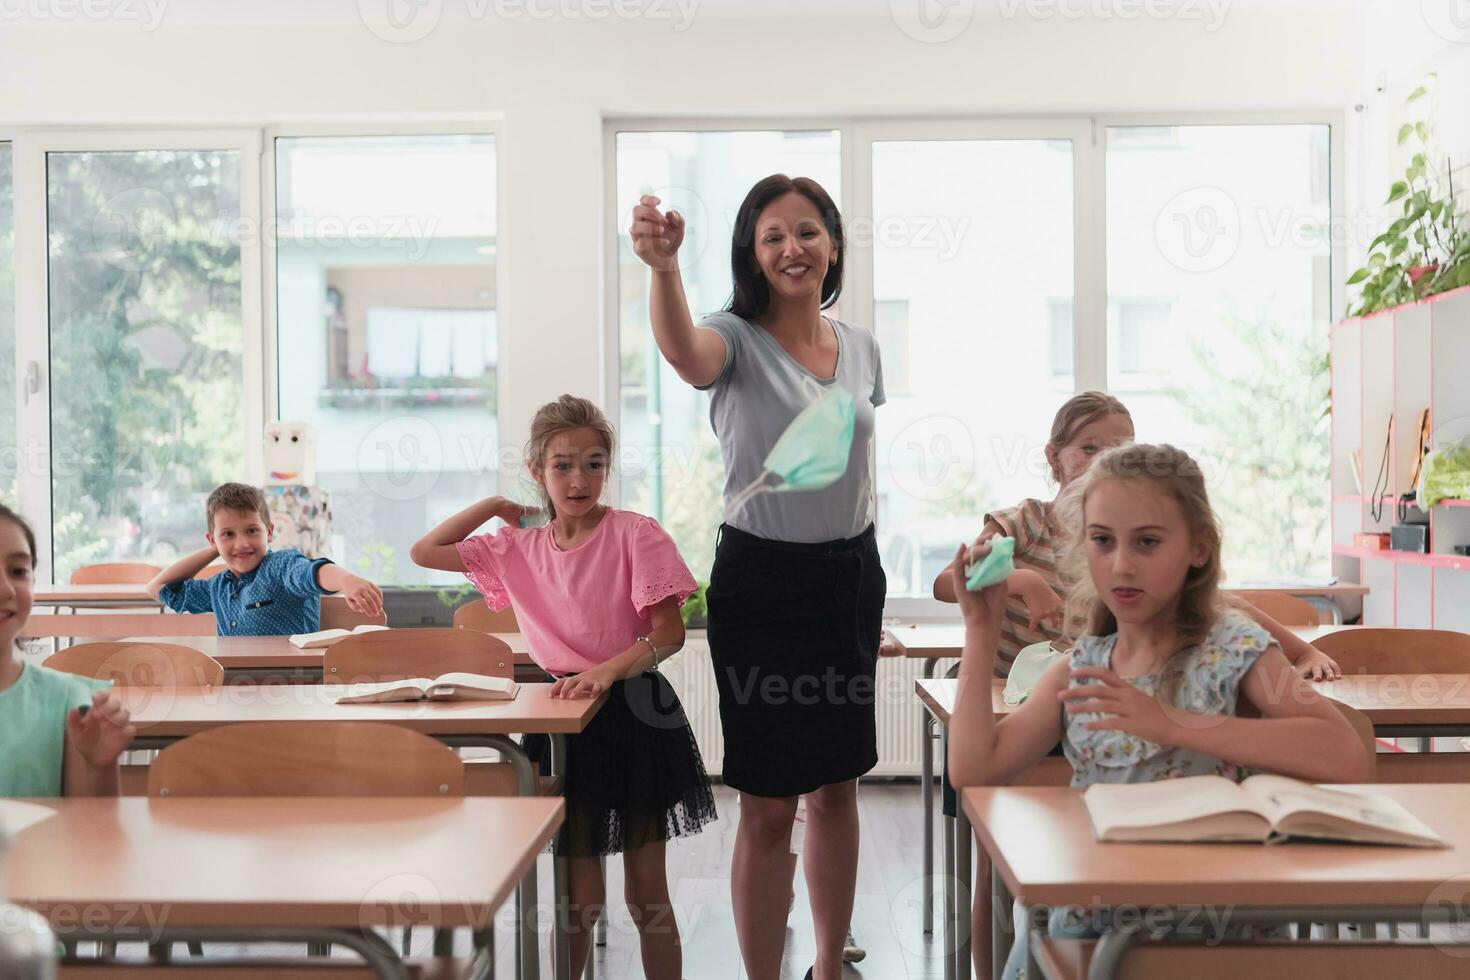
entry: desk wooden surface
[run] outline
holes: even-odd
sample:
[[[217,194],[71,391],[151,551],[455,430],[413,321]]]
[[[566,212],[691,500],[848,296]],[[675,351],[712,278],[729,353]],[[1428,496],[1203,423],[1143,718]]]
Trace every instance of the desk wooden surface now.
[[[145,926],[162,915],[167,926],[283,926],[350,927],[401,924],[485,927],[562,822],[564,802],[559,798],[228,798],[155,799],[125,797],[34,800],[57,813],[22,832],[9,848],[5,894],[10,901],[35,909],[62,930],[75,930],[83,913],[95,924]]]
[[[67,605],[74,602],[100,602],[135,603],[139,605],[158,607],[160,603],[149,595],[145,583],[133,584],[105,584],[87,585],[57,584],[34,587],[33,600],[36,605]]]
[[[1470,725],[1470,674],[1383,674],[1379,675],[1356,675],[1329,682],[1310,682],[1312,687],[1325,696],[1359,710],[1376,726],[1411,725]],[[957,695],[959,679],[941,678],[920,678],[915,681],[916,693],[941,724],[948,725]],[[1005,680],[992,677],[992,707],[997,717],[1009,714],[1017,707],[1004,703]]]
[[[884,627],[888,633],[906,646],[906,657],[919,659],[958,658],[963,648],[964,628],[963,623],[942,624],[901,625]],[[1322,625],[1307,627],[1292,627],[1291,631],[1311,643],[1325,635],[1336,631],[1363,628],[1358,626],[1338,625]]]
[[[1080,790],[1057,787],[970,788],[963,791],[963,803],[982,847],[991,855],[1013,894],[1025,905],[1235,905],[1269,907],[1310,906],[1421,906],[1453,884],[1446,901],[1463,901],[1466,887],[1451,880],[1470,873],[1470,822],[1463,818],[1470,806],[1470,784],[1348,786],[1347,790],[1382,794],[1398,801],[1452,846],[1445,850],[1316,843],[1254,844],[1107,844],[1095,842]]]
[[[199,650],[217,660],[228,670],[293,669],[322,671],[325,648],[301,649],[292,645],[287,636],[197,636],[193,637],[137,636],[128,639],[143,642],[176,643]],[[510,646],[518,666],[534,664],[522,633],[490,633]]]
[[[346,686],[285,684],[231,685],[214,690],[196,691],[144,687],[118,688],[118,693],[130,712],[139,737],[182,737],[222,725],[258,722],[369,721],[399,724],[429,735],[577,734],[583,731],[609,695],[597,698],[570,700],[550,697],[551,683],[523,683],[515,700],[495,702],[414,702],[383,704],[336,705],[334,700],[347,690]]]

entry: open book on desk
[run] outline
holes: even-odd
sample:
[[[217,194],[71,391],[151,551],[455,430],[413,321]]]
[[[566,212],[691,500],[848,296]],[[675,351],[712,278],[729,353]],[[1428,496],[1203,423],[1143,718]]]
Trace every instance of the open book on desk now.
[[[386,630],[390,627],[373,624],[362,624],[350,630],[340,628],[323,630],[315,632],[293,635],[289,637],[289,642],[294,646],[304,649],[309,649],[326,647],[348,636]]]
[[[455,672],[441,675],[435,678],[415,678],[377,683],[365,683],[349,685],[344,694],[337,698],[336,704],[348,704],[423,701],[493,701],[512,700],[518,695],[519,685],[514,680],[470,673]]]
[[[1432,848],[1447,846],[1436,833],[1394,800],[1381,795],[1330,789],[1281,776],[1263,774],[1252,776],[1238,784],[1216,775],[1187,777],[1142,784],[1094,784],[1082,794],[1097,840],[1115,842],[1200,842],[1239,841],[1271,843],[1297,838]]]

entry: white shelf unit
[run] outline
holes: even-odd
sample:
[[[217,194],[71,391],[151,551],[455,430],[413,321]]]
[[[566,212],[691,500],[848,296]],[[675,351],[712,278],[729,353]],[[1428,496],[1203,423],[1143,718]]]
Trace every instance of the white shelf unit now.
[[[1430,510],[1430,554],[1357,548],[1353,536],[1360,532],[1388,532],[1396,519],[1396,497],[1409,490],[1422,410],[1431,409],[1431,449],[1470,439],[1470,287],[1364,317],[1333,324],[1330,340],[1332,367],[1332,446],[1331,469],[1333,570],[1340,580],[1357,581],[1370,589],[1363,602],[1363,622],[1367,625],[1446,629],[1470,632],[1470,558],[1454,554],[1454,544],[1470,544],[1470,501],[1446,501]],[[1372,497],[1380,470],[1386,464],[1388,484],[1379,507]],[[1354,477],[1353,451],[1362,453],[1361,489]]]

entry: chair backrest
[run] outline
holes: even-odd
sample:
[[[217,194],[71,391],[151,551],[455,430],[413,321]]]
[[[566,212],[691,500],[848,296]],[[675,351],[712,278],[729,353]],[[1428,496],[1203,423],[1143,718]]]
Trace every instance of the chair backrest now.
[[[1338,662],[1345,674],[1464,673],[1470,673],[1470,634],[1444,630],[1381,628],[1365,628],[1331,632],[1314,640],[1315,647]]]
[[[1314,626],[1321,625],[1325,618],[1323,612],[1303,598],[1286,593],[1259,591],[1238,591],[1231,594],[1248,603],[1285,626]]]
[[[482,600],[476,600],[460,606],[454,611],[453,624],[456,628],[463,628],[488,633],[512,633],[521,631],[513,607],[509,606],[499,611],[492,611]]]
[[[510,647],[499,639],[477,631],[448,628],[413,628],[378,631],[345,637],[325,649],[323,680],[329,684],[376,682],[418,677],[432,678],[448,672],[464,672],[508,678],[514,675],[514,656]]]
[[[1373,725],[1366,715],[1352,706],[1339,702],[1332,702],[1347,719],[1366,748],[1372,765],[1369,775],[1363,782],[1368,783],[1376,783],[1377,755],[1377,742]]]
[[[224,668],[220,663],[198,650],[178,644],[133,642],[85,642],[66,648],[47,658],[42,665],[56,670],[97,679],[110,679],[119,687],[211,688],[224,685]]]
[[[71,614],[32,614],[18,633],[23,638],[64,637],[98,639],[120,639],[143,636],[213,636],[217,633],[215,616],[211,613],[183,614],[148,612],[124,612],[93,614],[84,612]]]
[[[145,584],[163,571],[160,567],[144,563],[103,563],[81,566],[72,573],[69,582],[75,585],[98,585]]]
[[[162,750],[149,767],[148,796],[211,796],[464,796],[464,767],[452,749],[425,735],[397,725],[347,721],[343,722],[264,722],[221,726],[191,736]]]
[[[368,616],[355,612],[348,606],[345,597],[338,595],[321,596],[320,605],[320,629],[352,629],[360,625],[387,625],[386,614],[381,612],[375,616]]]
[[[216,562],[207,566],[199,572],[195,574],[194,578],[199,580],[208,579],[226,570],[226,565],[222,562]]]

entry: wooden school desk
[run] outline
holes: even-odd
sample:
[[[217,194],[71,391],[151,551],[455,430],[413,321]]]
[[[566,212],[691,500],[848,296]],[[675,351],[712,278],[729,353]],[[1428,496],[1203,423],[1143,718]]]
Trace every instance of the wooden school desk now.
[[[302,682],[320,682],[322,677],[325,648],[303,649],[293,646],[287,636],[204,636],[182,637],[156,636],[131,636],[126,639],[141,642],[176,643],[199,650],[221,663],[225,669],[227,678],[268,678]],[[512,650],[518,679],[541,681],[544,677],[530,656],[529,647],[522,633],[497,633],[492,635],[506,643]]]
[[[565,770],[565,735],[581,733],[609,697],[572,700],[550,698],[551,683],[522,684],[515,700],[498,702],[418,702],[387,704],[336,705],[335,701],[347,688],[336,685],[230,685],[219,689],[199,691],[138,687],[117,689],[137,731],[134,749],[157,749],[194,733],[223,725],[266,722],[369,721],[401,725],[432,736],[453,747],[485,747],[499,750],[515,768],[520,796],[535,796],[539,786],[538,771],[511,734],[547,734],[551,744],[551,774],[562,775]],[[536,915],[536,884],[533,870],[521,886],[522,980],[537,980],[539,973]],[[557,980],[569,980],[569,946],[562,915],[555,921]],[[555,878],[558,904],[566,900],[566,859],[557,857]]]
[[[161,609],[161,603],[148,594],[145,583],[132,584],[105,584],[83,585],[64,584],[38,585],[33,590],[33,605],[72,609],[89,608],[119,608],[136,607],[144,609]]]
[[[936,675],[939,660],[958,658],[963,648],[964,626],[960,622],[928,625],[900,625],[885,627],[885,633],[899,640],[906,648],[905,658],[924,660],[922,674],[925,679]],[[921,778],[924,812],[922,874],[926,881],[932,880],[934,847],[933,834],[933,798],[934,766],[932,752],[935,718],[932,713],[926,711],[920,721]],[[1325,625],[1309,627],[1293,628],[1292,631],[1310,643],[1330,632],[1358,627]],[[923,932],[933,932],[933,893],[927,888],[922,897],[921,919]]]
[[[992,947],[996,958],[1003,958],[1011,894],[1026,907],[1080,905],[1147,910],[1154,922],[1202,907],[1228,910],[1232,923],[1351,922],[1465,922],[1470,919],[1470,825],[1463,817],[1470,805],[1470,785],[1351,785],[1344,790],[1382,794],[1398,801],[1452,846],[1447,850],[1318,843],[1252,844],[1129,844],[1096,842],[1079,789],[1052,787],[966,788],[961,800],[993,869]],[[1136,936],[1125,929],[1107,932],[1093,949],[1088,977],[1099,980],[1112,977]]]
[[[475,930],[481,951],[475,977],[493,976],[493,917],[563,822],[564,801],[556,798],[120,798],[35,799],[56,813],[20,833],[9,848],[4,898],[45,916],[59,937],[65,941],[231,942],[329,943],[357,950],[383,980],[402,980],[409,975],[391,945],[365,929],[419,925]]]

